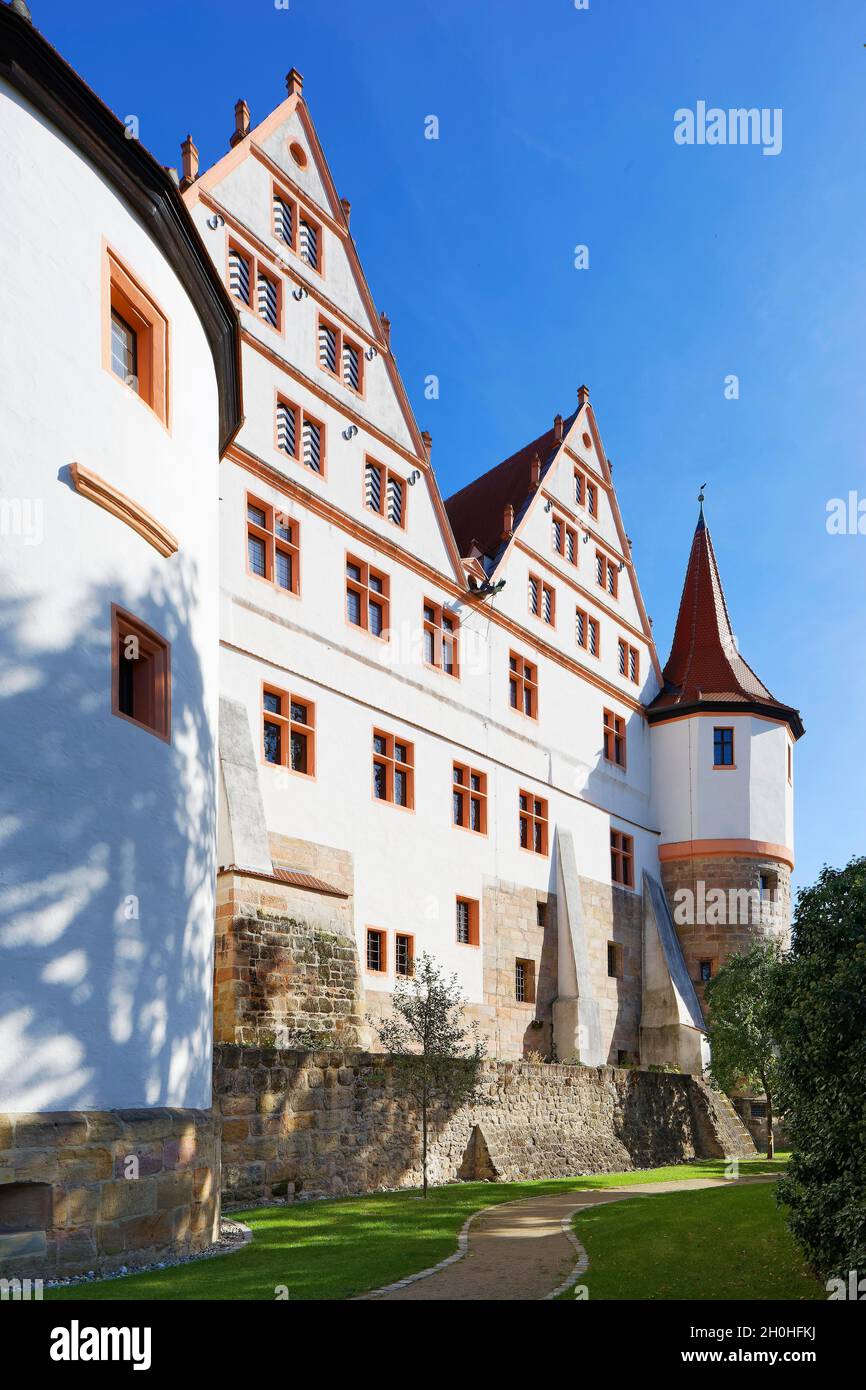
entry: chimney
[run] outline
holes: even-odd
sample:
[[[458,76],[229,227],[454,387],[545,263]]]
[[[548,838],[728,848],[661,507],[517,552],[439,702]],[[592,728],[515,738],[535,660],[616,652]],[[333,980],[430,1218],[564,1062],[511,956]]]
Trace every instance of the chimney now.
[[[513,505],[509,503],[504,510],[502,540],[508,539],[513,534],[514,526],[514,509]]]
[[[303,77],[294,66],[286,75],[286,82],[287,92],[289,96],[293,96],[302,97],[303,87]]]
[[[248,105],[242,98],[235,103],[235,119],[236,127],[230,139],[230,146],[233,147],[246,137],[249,133],[250,127],[250,113]]]
[[[341,204],[344,214],[347,226],[348,227],[350,222],[351,204],[347,198],[341,198]]]
[[[199,164],[199,152],[190,135],[181,144],[182,160],[182,173],[181,190],[186,189],[198,178]]]
[[[421,438],[427,453],[429,459],[432,447],[432,434],[427,430],[421,431]]]
[[[557,414],[554,419],[554,440],[557,442],[561,442],[563,437],[563,419],[561,415]]]
[[[578,387],[577,395],[578,401],[578,407],[580,408],[589,402],[589,389],[585,384]]]
[[[541,459],[536,451],[531,461],[531,472],[530,479],[532,488],[536,488],[540,485],[541,467]]]
[[[385,340],[386,345],[390,350],[390,331],[391,325],[390,320],[383,311],[380,315],[380,321],[383,335]]]

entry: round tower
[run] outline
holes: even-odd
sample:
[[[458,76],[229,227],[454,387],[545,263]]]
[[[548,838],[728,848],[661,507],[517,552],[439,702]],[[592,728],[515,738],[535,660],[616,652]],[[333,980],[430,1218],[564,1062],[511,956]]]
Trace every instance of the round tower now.
[[[690,975],[702,999],[704,985],[730,955],[747,948],[755,937],[775,936],[786,940],[790,931],[790,880],[794,862],[793,817],[793,747],[804,731],[799,711],[776,700],[738,652],[707,523],[701,506],[690,554],[671,652],[663,672],[665,684],[647,710],[652,736],[653,796],[660,834],[659,855],[662,879]]]

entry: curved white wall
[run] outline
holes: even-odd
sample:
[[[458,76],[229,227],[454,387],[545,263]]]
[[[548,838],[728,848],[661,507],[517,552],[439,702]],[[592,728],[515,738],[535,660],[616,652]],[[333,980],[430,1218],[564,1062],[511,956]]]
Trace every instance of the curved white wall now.
[[[793,789],[787,775],[790,734],[784,724],[749,715],[733,716],[722,714],[683,718],[651,726],[654,806],[661,832],[661,844],[691,840],[726,839],[751,839],[785,846],[793,851]],[[734,728],[734,768],[713,767],[713,733],[716,726]]]
[[[218,416],[215,372],[205,334],[186,292],[156,244],[107,181],[14,90],[0,83],[0,179],[6,196],[0,221],[2,434],[0,494],[4,503],[0,577],[0,760],[4,773],[0,810],[3,875],[0,890],[0,1111],[210,1104],[217,639]],[[170,430],[102,365],[102,241],[108,242],[162,307],[170,322]],[[172,641],[172,744],[111,715],[110,603],[129,609]],[[94,471],[145,507],[179,539],[179,552],[167,560],[124,523],[71,490],[67,469],[74,461]]]

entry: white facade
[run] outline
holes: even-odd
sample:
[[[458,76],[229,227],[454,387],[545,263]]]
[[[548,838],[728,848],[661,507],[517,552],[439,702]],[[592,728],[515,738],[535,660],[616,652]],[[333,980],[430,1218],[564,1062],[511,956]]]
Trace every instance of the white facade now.
[[[642,707],[659,690],[657,663],[592,411],[586,401],[575,414],[506,555],[488,579],[506,584],[494,598],[472,596],[417,427],[412,419],[306,109],[296,93],[187,190],[186,199],[215,263],[228,276],[231,247],[279,284],[280,318],[275,326],[256,312],[255,293],[240,303],[246,423],[221,468],[221,689],[246,707],[268,832],[350,852],[355,866],[354,927],[362,964],[368,927],[388,934],[388,968],[364,975],[367,992],[389,991],[395,982],[393,936],[402,931],[457,973],[471,1003],[484,1002],[482,952],[455,939],[455,899],[484,900],[484,882],[505,882],[554,893],[556,830],[571,831],[579,848],[579,873],[606,886],[611,882],[611,828],[633,837],[634,865],[630,890],[639,893],[643,869],[658,874],[657,831],[651,809],[650,738]],[[315,706],[315,777],[267,764],[262,753],[262,684]],[[247,502],[278,510],[299,527],[300,585],[296,595],[248,571]],[[387,642],[346,621],[346,557],[369,564],[386,578],[391,592]],[[414,804],[411,810],[373,799],[372,742],[374,728],[414,746]],[[281,451],[274,422],[278,395],[325,425],[326,465],[319,473]],[[323,262],[321,275],[275,235],[271,201],[276,190],[321,227]],[[323,370],[317,349],[320,316],[365,349],[363,396]],[[424,662],[422,615],[425,601],[440,605],[459,622],[459,679]],[[454,827],[452,813],[454,762],[486,774],[489,815],[486,836]],[[396,526],[364,504],[366,458],[392,469],[405,485],[406,527]],[[522,789],[548,802],[548,849],[540,855],[520,847],[517,802]],[[537,666],[538,718],[528,718],[509,704],[509,656],[513,650]],[[607,708],[627,721],[627,768],[603,757],[603,712]],[[529,572],[556,588],[556,625],[528,613]],[[576,639],[575,609],[579,606],[600,623],[601,653],[582,651]],[[577,564],[553,550],[553,517],[576,528]],[[575,501],[574,467],[593,480],[599,499],[596,517]],[[599,545],[618,570],[616,598],[596,583],[595,552]],[[618,638],[625,637],[639,655],[636,680],[619,672]],[[224,826],[219,862],[229,861],[231,840]],[[481,945],[489,929],[481,909]],[[303,168],[289,150],[301,145]]]
[[[0,898],[0,1111],[38,1111],[149,1106],[210,1107],[218,584],[218,390],[214,359],[194,303],[160,245],[101,171],[9,85],[0,88],[0,174],[5,210],[1,224],[3,445],[0,474],[4,532],[0,554],[3,616],[2,825],[4,871]],[[109,316],[104,295],[108,245],[168,318],[168,424],[102,362]],[[171,742],[112,714],[112,603],[130,612],[171,642]],[[177,552],[166,559],[133,528],[76,491],[69,472],[77,463],[141,506],[177,539]]]

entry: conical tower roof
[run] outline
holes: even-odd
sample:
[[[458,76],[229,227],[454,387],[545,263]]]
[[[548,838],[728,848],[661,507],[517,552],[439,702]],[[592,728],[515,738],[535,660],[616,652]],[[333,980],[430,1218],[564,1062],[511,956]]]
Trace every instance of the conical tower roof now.
[[[760,713],[788,722],[795,739],[805,732],[799,712],[776,699],[740,654],[730,620],[710,533],[705,520],[702,502],[693,540],[670,654],[663,671],[664,687],[649,706],[649,718],[652,723],[694,712],[749,712]]]

